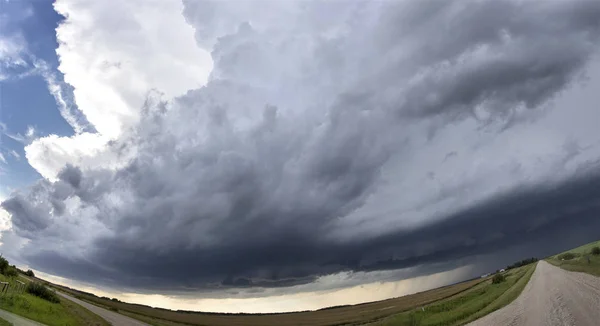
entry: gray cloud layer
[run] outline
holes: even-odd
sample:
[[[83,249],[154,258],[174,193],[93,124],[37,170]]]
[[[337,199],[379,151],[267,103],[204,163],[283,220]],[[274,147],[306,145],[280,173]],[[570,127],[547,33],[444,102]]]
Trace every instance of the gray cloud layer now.
[[[267,2],[269,11],[228,2],[186,1],[184,15],[196,29],[199,46],[211,47],[215,66],[208,85],[167,103],[150,96],[140,123],[110,147],[131,160],[124,168],[85,170],[67,165],[54,184],[43,180],[3,202],[1,206],[11,214],[15,233],[30,240],[21,253],[32,267],[71,278],[108,285],[150,289],[188,289],[249,286],[283,286],[312,281],[317,276],[346,270],[367,271],[433,264],[496,251],[507,245],[536,241],[571,223],[597,226],[597,177],[585,177],[486,199],[467,205],[454,205],[446,212],[421,212],[417,216],[394,212],[395,222],[380,218],[374,209],[366,223],[356,217],[388,182],[382,171],[394,170],[396,162],[409,161],[419,149],[412,146],[419,137],[435,139],[437,129],[473,118],[483,124],[499,122],[507,128],[528,117],[526,109],[540,108],[579,77],[598,48],[600,29],[600,2],[582,1],[559,2],[485,1],[357,2]],[[455,196],[465,185],[460,182],[440,192],[434,200],[411,207],[417,211]]]

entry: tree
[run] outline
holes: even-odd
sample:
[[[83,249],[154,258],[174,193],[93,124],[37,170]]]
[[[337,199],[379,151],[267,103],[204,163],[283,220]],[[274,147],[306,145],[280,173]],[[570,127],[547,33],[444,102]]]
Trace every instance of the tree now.
[[[35,276],[34,272],[30,269],[26,271],[25,274],[26,275],[30,277],[35,277]]]
[[[600,247],[596,246],[597,247],[593,247],[591,251],[592,254],[595,255],[600,255]]]
[[[8,261],[0,254],[0,273],[3,274],[5,273],[6,269],[10,266]]]

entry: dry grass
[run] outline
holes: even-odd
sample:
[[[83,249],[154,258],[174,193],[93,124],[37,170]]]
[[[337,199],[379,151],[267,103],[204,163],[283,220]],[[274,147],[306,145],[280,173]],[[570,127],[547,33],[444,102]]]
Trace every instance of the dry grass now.
[[[296,326],[307,325],[325,326],[330,325],[354,325],[367,323],[422,306],[457,294],[467,290],[481,283],[485,279],[477,279],[407,296],[364,304],[331,308],[317,311],[277,314],[224,314],[174,311],[108,300],[60,286],[56,287],[81,299],[110,308],[117,309],[121,312],[135,318],[139,315],[139,319],[154,325],[177,325],[173,323],[192,325],[229,326],[261,325],[266,326],[272,325],[283,326],[292,325]]]

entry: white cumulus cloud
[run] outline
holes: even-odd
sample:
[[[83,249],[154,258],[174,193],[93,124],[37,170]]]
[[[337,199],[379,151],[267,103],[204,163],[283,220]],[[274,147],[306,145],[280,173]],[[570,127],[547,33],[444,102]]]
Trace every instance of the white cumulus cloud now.
[[[60,137],[53,135],[36,139],[26,148],[27,158],[30,164],[47,179],[54,180],[58,172],[66,163],[79,164],[90,167],[113,166],[115,154],[107,153],[107,143],[117,138],[128,128],[137,122],[143,106],[149,94],[158,92],[168,99],[199,87],[205,83],[212,66],[209,54],[196,46],[192,29],[181,15],[182,3],[175,1],[110,1],[88,2],[61,0],[54,2],[55,11],[66,17],[56,30],[59,46],[56,50],[60,60],[59,70],[64,74],[65,82],[74,88],[74,99],[66,99],[61,91],[62,86],[48,69],[44,69],[44,76],[63,116],[74,127],[76,134],[70,137]],[[85,132],[77,116],[81,114],[98,133]]]

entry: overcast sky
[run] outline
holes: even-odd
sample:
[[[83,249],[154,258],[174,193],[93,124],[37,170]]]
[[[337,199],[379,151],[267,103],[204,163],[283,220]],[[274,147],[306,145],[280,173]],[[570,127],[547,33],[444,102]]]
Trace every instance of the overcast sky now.
[[[10,260],[60,282],[146,304],[191,310],[242,311],[255,312],[301,310],[396,296],[464,280],[531,256],[540,257],[600,238],[600,92],[600,1],[591,0],[553,1],[482,0],[478,1],[88,1],[58,0],[54,3],[31,1],[2,1],[0,32],[0,79],[1,83],[0,146],[1,253]]]

